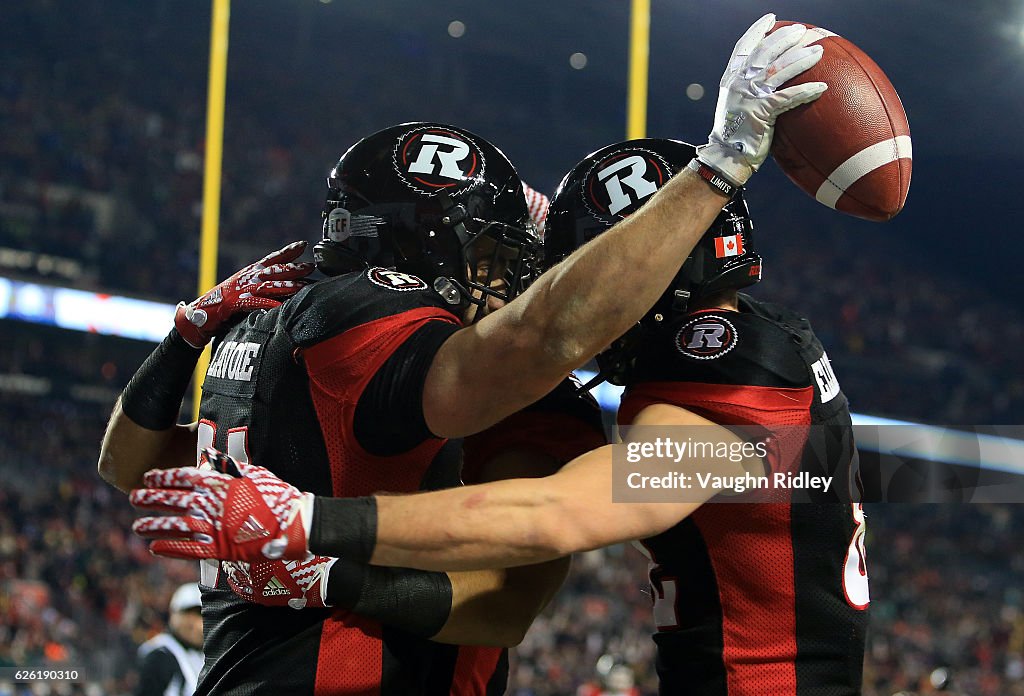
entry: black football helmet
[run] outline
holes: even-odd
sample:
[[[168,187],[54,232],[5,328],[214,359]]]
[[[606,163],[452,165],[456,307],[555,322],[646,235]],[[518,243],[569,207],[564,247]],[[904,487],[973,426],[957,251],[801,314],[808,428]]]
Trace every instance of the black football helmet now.
[[[449,303],[485,305],[488,295],[508,301],[522,290],[534,257],[539,253],[539,236],[530,221],[521,182],[514,167],[500,150],[479,136],[460,128],[437,123],[416,122],[393,126],[362,139],[345,152],[327,177],[328,192],[323,212],[323,239],[314,247],[314,258],[321,271],[333,276],[377,264],[413,274],[432,284]],[[491,287],[493,282],[504,277],[504,286]],[[475,289],[482,297],[472,296]]]
[[[695,147],[685,142],[645,137],[609,145],[590,154],[565,175],[551,200],[545,224],[543,268],[550,268],[585,243],[640,208],[654,193],[696,156]],[[626,378],[622,372],[624,356],[632,352],[644,329],[660,325],[674,316],[685,313],[702,298],[725,289],[749,286],[761,279],[761,256],[754,250],[753,226],[741,188],[725,206],[685,261],[666,291],[633,331],[622,337],[612,349],[598,357],[603,377],[620,384]]]

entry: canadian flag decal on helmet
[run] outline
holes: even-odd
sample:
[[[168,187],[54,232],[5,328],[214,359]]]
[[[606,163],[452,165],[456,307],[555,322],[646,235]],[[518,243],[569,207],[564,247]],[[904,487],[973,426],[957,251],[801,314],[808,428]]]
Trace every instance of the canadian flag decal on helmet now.
[[[450,129],[436,127],[428,127],[410,131],[400,136],[396,145],[394,160],[396,169],[406,183],[415,190],[428,195],[465,184],[474,184],[483,173],[485,163],[481,148],[467,136]]]

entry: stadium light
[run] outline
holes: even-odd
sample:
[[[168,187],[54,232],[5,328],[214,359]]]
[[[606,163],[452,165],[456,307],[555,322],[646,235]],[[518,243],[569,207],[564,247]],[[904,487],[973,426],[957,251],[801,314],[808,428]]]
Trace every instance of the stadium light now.
[[[0,277],[0,319],[16,320],[84,332],[101,334],[158,343],[165,337],[173,320],[176,305],[120,296],[28,282]],[[853,425],[858,428],[858,445],[860,449],[938,462],[978,465],[989,470],[1024,475],[1024,438],[1020,429],[1009,426],[1002,429],[1002,435],[968,432],[958,433],[955,429],[857,413],[852,413]],[[624,388],[603,382],[590,391],[604,411],[616,411]],[[597,374],[589,370],[577,370],[576,375],[585,384]],[[901,437],[909,431],[897,432],[908,426],[913,427],[912,438]],[[885,426],[876,432],[870,429],[875,426]]]
[[[454,20],[449,23],[447,30],[450,37],[455,38],[460,38],[465,35],[466,26],[461,20]]]

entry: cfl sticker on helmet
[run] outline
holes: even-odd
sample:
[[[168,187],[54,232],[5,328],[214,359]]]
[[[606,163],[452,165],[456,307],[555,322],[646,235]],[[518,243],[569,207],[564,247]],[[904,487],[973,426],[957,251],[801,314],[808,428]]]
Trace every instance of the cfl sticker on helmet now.
[[[655,152],[641,148],[628,148],[610,154],[594,164],[585,179],[583,195],[585,205],[593,216],[611,225],[636,211],[652,195],[671,178],[674,172],[665,159]]]
[[[390,290],[401,291],[410,291],[423,290],[428,288],[428,284],[417,276],[387,268],[375,267],[367,270],[367,276],[370,281],[379,286]]]
[[[680,329],[676,335],[675,340],[676,348],[684,355],[692,359],[703,360],[717,359],[732,350],[738,344],[738,334],[735,327],[729,320],[717,315],[700,315],[690,319]]]
[[[418,192],[428,195],[447,189],[474,184],[483,175],[485,164],[483,153],[479,146],[467,136],[450,129],[435,127],[428,127],[407,132],[398,139],[394,153],[394,165],[405,183]]]

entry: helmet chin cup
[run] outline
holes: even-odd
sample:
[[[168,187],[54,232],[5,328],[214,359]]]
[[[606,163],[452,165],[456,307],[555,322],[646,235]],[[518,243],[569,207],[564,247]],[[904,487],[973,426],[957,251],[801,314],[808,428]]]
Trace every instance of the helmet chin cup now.
[[[449,278],[441,276],[435,279],[433,283],[433,288],[442,298],[447,303],[451,305],[458,305],[462,304],[465,291]]]

